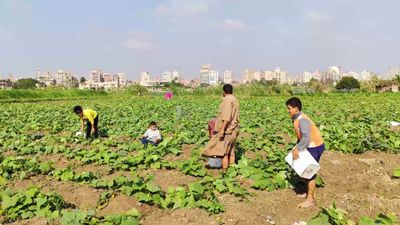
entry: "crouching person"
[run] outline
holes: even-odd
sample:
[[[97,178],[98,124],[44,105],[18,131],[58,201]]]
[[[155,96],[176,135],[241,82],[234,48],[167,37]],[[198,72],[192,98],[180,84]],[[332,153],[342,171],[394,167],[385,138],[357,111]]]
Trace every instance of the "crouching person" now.
[[[79,116],[81,120],[81,130],[79,131],[83,132],[85,125],[85,121],[86,123],[86,136],[85,136],[87,139],[91,137],[91,134],[93,134],[93,137],[96,138],[98,137],[98,115],[96,111],[91,109],[85,109],[83,110],[81,106],[77,105],[78,106],[75,106],[73,110],[75,114]]]
[[[222,101],[220,105],[219,111],[215,125],[214,131],[210,133],[211,138],[209,142],[206,146],[204,152],[203,150],[203,155],[211,158],[220,157],[222,158],[222,169],[225,171],[228,167],[230,165],[235,163],[235,144],[237,137],[239,133],[239,103],[235,96],[233,96],[233,87],[229,84],[225,84],[223,87],[223,97]],[[216,134],[211,136],[211,133]]]
[[[151,144],[155,146],[157,146],[162,140],[161,134],[158,128],[157,127],[157,123],[153,121],[151,121],[148,128],[144,134],[141,139],[141,143],[145,145],[146,146],[149,144]]]

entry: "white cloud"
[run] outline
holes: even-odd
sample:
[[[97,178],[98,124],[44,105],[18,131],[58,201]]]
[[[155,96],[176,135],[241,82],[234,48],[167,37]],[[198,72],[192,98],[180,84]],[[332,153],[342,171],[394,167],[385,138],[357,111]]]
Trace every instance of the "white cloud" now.
[[[221,23],[215,23],[215,27],[216,26],[222,29],[227,30],[244,30],[248,29],[248,27],[244,22],[237,20],[230,19],[226,19]]]
[[[156,47],[154,43],[150,34],[142,32],[134,32],[128,35],[130,36],[122,42],[122,46],[123,46],[126,48],[134,50],[139,50],[148,51],[155,50]]]
[[[209,8],[210,1],[202,0],[170,0],[166,3],[164,3],[157,5],[156,9],[156,13],[160,15],[165,15],[177,17],[196,17],[207,12]]]

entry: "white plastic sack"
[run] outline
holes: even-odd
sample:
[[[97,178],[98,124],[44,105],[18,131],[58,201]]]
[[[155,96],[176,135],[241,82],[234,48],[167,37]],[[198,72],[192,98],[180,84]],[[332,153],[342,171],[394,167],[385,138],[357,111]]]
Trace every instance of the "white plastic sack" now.
[[[308,151],[309,150],[305,150],[303,151],[299,151],[299,157],[297,160],[293,160],[293,156],[291,151],[285,158],[285,161],[292,167],[299,176],[303,178],[310,179],[317,173],[320,168],[319,164]]]
[[[395,127],[400,126],[400,122],[392,121],[389,122],[391,127]]]

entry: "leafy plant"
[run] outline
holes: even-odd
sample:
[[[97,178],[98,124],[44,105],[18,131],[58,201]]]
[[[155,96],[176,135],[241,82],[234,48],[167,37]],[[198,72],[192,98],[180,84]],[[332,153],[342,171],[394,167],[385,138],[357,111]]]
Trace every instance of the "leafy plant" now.
[[[58,218],[60,211],[67,206],[61,196],[56,194],[45,194],[41,192],[37,187],[32,187],[24,192],[17,192],[15,193],[9,190],[7,190],[0,192],[1,200],[1,214],[6,217],[6,221],[14,221],[18,219],[26,219],[31,218],[35,216],[40,217],[45,217]]]
[[[395,170],[393,174],[394,177],[396,178],[400,178],[400,168],[396,170]]]
[[[336,207],[334,202],[330,208],[324,208],[314,217],[306,224],[311,225],[356,225],[356,223],[352,221],[347,219],[347,215],[348,213],[344,210]],[[395,225],[397,224],[395,215],[386,215],[381,213],[374,219],[367,217],[361,217],[357,224],[360,225]]]

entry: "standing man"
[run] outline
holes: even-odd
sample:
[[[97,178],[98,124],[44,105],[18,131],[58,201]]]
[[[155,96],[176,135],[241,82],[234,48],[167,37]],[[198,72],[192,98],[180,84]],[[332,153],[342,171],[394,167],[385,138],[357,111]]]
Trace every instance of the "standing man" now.
[[[86,137],[87,139],[91,136],[92,132],[95,139],[96,138],[98,137],[98,126],[97,128],[98,122],[98,116],[96,111],[91,109],[85,109],[83,110],[81,106],[77,105],[78,106],[75,106],[73,110],[75,114],[79,116],[81,120],[81,131],[85,130],[84,129],[84,125],[85,121],[87,122],[86,127]]]
[[[215,156],[219,157],[223,157],[222,162],[222,169],[225,170],[229,167],[228,166],[235,163],[235,144],[237,137],[239,133],[239,103],[235,96],[233,96],[233,86],[230,84],[225,84],[223,87],[223,99],[220,105],[217,119],[216,124],[214,130],[217,134],[212,136],[210,141],[207,145],[203,153],[203,155],[210,157]]]

